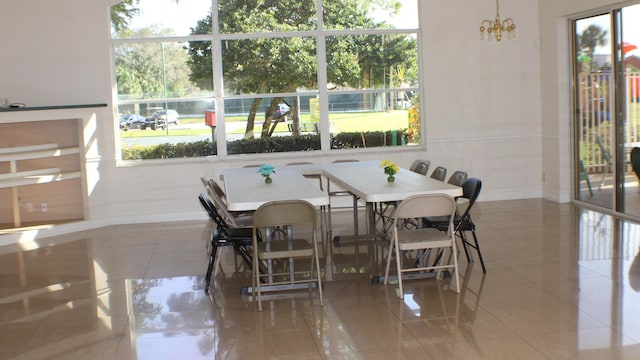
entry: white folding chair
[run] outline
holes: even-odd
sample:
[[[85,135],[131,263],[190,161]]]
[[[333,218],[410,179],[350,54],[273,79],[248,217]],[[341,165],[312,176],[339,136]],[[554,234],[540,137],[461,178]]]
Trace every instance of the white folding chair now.
[[[288,284],[292,287],[297,284],[309,283],[309,287],[316,282],[321,306],[323,302],[322,289],[317,243],[317,215],[316,210],[309,202],[298,200],[269,202],[259,207],[254,214],[253,229],[253,289],[257,295],[259,311],[262,311],[261,295],[264,280],[266,286],[275,286],[279,290],[286,290]],[[293,261],[300,258],[308,258],[311,263],[310,269],[302,271],[293,267]],[[288,259],[288,266],[284,262],[281,268],[275,269],[271,265],[271,261],[275,259]],[[260,273],[260,265],[267,262],[267,272]],[[300,238],[300,234],[308,234],[310,230],[310,239]],[[262,242],[258,242],[260,233],[262,236]],[[273,231],[277,229],[286,229],[286,231]]]
[[[443,194],[426,194],[412,196],[400,202],[394,213],[391,243],[387,260],[384,283],[388,283],[391,259],[394,255],[396,259],[399,290],[399,297],[404,298],[403,282],[402,277],[403,273],[437,271],[440,279],[444,269],[452,269],[455,274],[455,286],[456,292],[460,292],[457,255],[453,222],[456,211],[456,202],[451,196]],[[428,217],[426,216],[447,216],[449,220],[449,228],[446,233],[433,228],[425,228],[407,229],[402,226],[405,219]],[[452,263],[447,264],[439,262],[431,265],[427,264],[426,255],[433,249],[444,250],[449,249],[451,253]],[[409,261],[410,267],[403,267],[404,259],[403,254],[409,251],[416,251],[419,261]]]

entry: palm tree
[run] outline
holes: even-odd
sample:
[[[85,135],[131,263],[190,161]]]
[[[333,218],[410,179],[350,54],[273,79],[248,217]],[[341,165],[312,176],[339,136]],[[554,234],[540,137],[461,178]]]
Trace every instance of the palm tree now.
[[[596,46],[606,46],[608,38],[607,35],[607,30],[604,30],[597,25],[593,24],[587,27],[580,35],[579,33],[577,40],[578,44],[578,48],[586,58],[583,64],[583,68],[587,73],[590,72],[593,61],[593,56]]]

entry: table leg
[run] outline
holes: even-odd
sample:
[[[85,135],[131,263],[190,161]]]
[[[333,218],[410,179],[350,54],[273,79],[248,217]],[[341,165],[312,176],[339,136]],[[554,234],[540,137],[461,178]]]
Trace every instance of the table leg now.
[[[343,244],[362,240],[371,241],[386,241],[386,234],[378,232],[376,226],[376,213],[375,208],[376,204],[374,203],[366,202],[366,215],[367,223],[366,221],[367,234],[359,234],[357,231],[350,235],[340,235],[333,238],[334,245],[338,247],[341,243]]]

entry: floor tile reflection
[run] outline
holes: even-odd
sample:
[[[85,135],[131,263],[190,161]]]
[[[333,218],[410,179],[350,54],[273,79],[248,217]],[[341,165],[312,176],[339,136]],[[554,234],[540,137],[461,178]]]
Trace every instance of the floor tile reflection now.
[[[211,285],[211,295],[204,295],[204,272],[207,260],[207,223],[203,221],[115,226],[31,242],[26,248],[15,245],[0,247],[0,359],[456,359],[640,359],[640,227],[633,223],[614,219],[607,215],[541,200],[522,200],[478,203],[474,217],[488,272],[483,274],[478,262],[469,263],[461,252],[461,293],[450,291],[450,278],[406,281],[404,299],[397,297],[397,284],[372,283],[372,277],[382,274],[387,248],[384,243],[341,243],[339,247],[328,243],[321,247],[325,305],[320,307],[316,293],[307,291],[269,295],[263,300],[264,312],[258,312],[252,297],[240,295],[240,288],[252,284],[249,268],[228,248],[223,249],[222,269]],[[345,234],[352,230],[351,211],[342,211],[333,216],[335,232]]]

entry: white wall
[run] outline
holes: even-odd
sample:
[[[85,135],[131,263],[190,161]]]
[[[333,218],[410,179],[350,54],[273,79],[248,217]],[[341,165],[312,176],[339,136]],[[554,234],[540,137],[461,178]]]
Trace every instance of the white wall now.
[[[490,1],[435,2],[420,0],[423,23],[423,88],[426,96],[423,108],[427,118],[427,152],[397,152],[387,149],[377,149],[362,155],[364,159],[391,159],[406,167],[417,157],[430,159],[434,165],[444,165],[451,170],[463,169],[484,182],[480,201],[507,199],[544,197],[566,201],[568,195],[567,166],[558,152],[568,152],[566,126],[558,126],[559,118],[558,52],[557,36],[556,12],[564,12],[552,0],[542,1],[543,9],[538,10],[538,1],[514,0],[501,3],[501,16],[513,18],[517,26],[517,39],[498,42],[480,41],[478,30],[481,20],[494,18],[495,4]],[[112,105],[108,7],[110,0],[4,0],[0,17],[0,32],[6,34],[0,58],[0,96],[34,106],[85,103],[108,103],[109,107],[99,116],[96,138],[100,155],[88,161],[99,170],[100,178],[90,198],[91,219],[107,219],[111,222],[134,221],[154,221],[205,217],[195,197],[201,190],[199,175],[215,176],[220,168],[258,162],[265,157],[239,156],[221,161],[216,159],[191,159],[174,162],[146,162],[141,166],[116,166],[114,140],[116,136]],[[353,154],[318,154],[316,161],[328,161]],[[302,154],[295,154],[268,161],[277,165],[291,161]],[[546,23],[539,32],[537,13]],[[576,5],[585,1],[572,0]],[[547,180],[542,182],[543,170]]]
[[[455,2],[428,2],[423,5],[425,46],[423,50],[424,58],[427,124],[428,128],[428,158],[436,159],[452,168],[468,169],[470,174],[483,180],[482,200],[541,197],[540,82],[539,51],[537,47],[538,27],[534,14],[538,12],[536,1],[518,0],[501,4],[501,18],[511,17],[517,25],[517,38],[512,40],[480,41],[479,28],[482,19],[493,19],[496,10],[494,3],[473,1]]]

